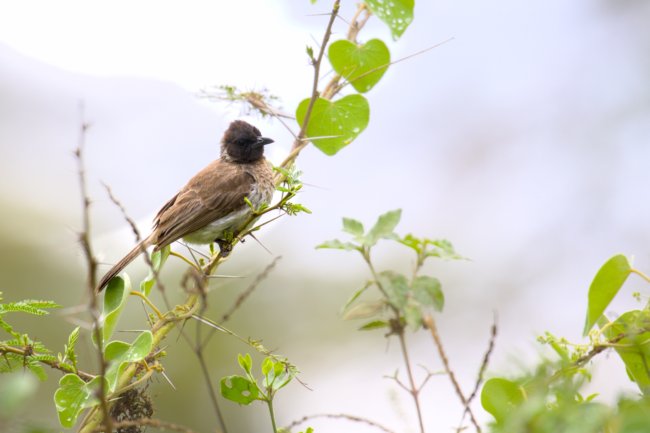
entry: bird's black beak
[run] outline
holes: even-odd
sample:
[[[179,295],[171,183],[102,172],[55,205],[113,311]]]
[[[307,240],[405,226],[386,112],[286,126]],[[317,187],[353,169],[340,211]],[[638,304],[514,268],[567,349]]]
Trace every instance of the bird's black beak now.
[[[269,138],[263,137],[258,137],[257,140],[257,144],[263,146],[261,145],[266,145],[274,142],[274,140]]]

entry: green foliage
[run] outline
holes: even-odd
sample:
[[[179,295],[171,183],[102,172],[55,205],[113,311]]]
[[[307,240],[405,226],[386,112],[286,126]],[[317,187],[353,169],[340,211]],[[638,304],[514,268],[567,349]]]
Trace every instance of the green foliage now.
[[[252,372],[253,363],[250,354],[242,355],[238,356],[238,362],[240,366],[245,372],[245,376],[235,375],[223,377],[220,382],[220,388],[222,396],[229,400],[242,405],[248,405],[257,400],[262,401],[267,403],[272,401],[277,391],[287,385],[295,376],[295,368],[289,364],[272,357],[266,357],[261,364],[261,371],[263,378],[260,385]]]
[[[390,51],[384,42],[378,39],[372,39],[364,44],[358,45],[348,40],[339,40],[330,44],[328,56],[334,70],[343,77],[354,87],[357,92],[365,93],[372,89],[380,80],[386,71],[390,62]]]
[[[625,282],[631,270],[631,266],[627,258],[622,255],[616,255],[608,260],[600,269],[594,278],[589,289],[587,315],[584,331],[585,336],[603,313]]]
[[[556,432],[595,433],[631,433],[650,431],[650,400],[647,396],[650,392],[650,305],[644,309],[625,312],[611,323],[603,313],[612,300],[620,290],[630,273],[637,273],[650,283],[649,278],[632,267],[624,255],[616,255],[608,260],[598,271],[589,289],[587,315],[585,332],[589,332],[595,323],[601,328],[589,333],[590,341],[586,344],[571,344],[566,340],[547,333],[540,341],[550,346],[558,358],[554,361],[545,360],[537,366],[535,372],[512,379],[496,378],[488,380],[482,389],[481,400],[484,409],[493,415],[495,421],[491,431],[501,433],[549,433]],[[592,378],[588,364],[595,357],[610,348],[614,348],[624,364],[629,377],[639,388],[644,395],[638,399],[620,397],[617,403],[612,406],[597,402],[595,394],[584,397],[581,393],[584,384]]]
[[[393,39],[399,39],[413,20],[414,0],[392,0],[388,1],[380,0],[366,0],[365,2],[372,12],[388,25],[391,31]]]
[[[342,313],[345,319],[373,319],[360,327],[360,330],[382,329],[390,326],[399,328],[403,322],[415,331],[423,325],[423,316],[428,308],[440,313],[444,306],[444,296],[439,279],[426,275],[419,275],[420,270],[426,259],[433,258],[457,259],[461,258],[454,250],[452,244],[445,240],[420,239],[410,234],[402,238],[394,231],[401,218],[401,210],[397,209],[381,215],[373,226],[366,232],[361,222],[350,218],[343,218],[343,231],[352,236],[352,242],[345,242],[337,239],[324,242],[316,247],[324,249],[336,249],[359,252],[368,264],[374,277],[360,289],[354,292],[343,308]],[[377,272],[371,264],[371,249],[382,239],[396,242],[413,250],[416,254],[416,269],[409,279],[404,275],[391,270]],[[362,293],[374,285],[383,296],[379,299],[358,301]],[[392,317],[392,321],[382,317],[387,313]]]
[[[152,270],[150,268],[148,276],[140,283],[140,291],[144,293],[148,297],[155,283],[156,273],[160,272],[170,253],[171,247],[168,245],[159,250],[152,253],[150,258],[151,262]]]
[[[308,123],[306,134],[318,149],[330,156],[334,155],[343,148],[351,143],[368,125],[370,110],[367,100],[361,95],[353,94],[341,98],[335,101],[330,101],[319,97],[313,105],[309,125]],[[301,125],[307,113],[307,109],[311,100],[307,98],[298,105],[296,112],[296,121]]]
[[[130,280],[127,274],[123,273],[122,275],[114,277],[108,284],[104,291],[104,301],[102,317],[102,333],[103,342],[106,343],[112,335],[117,325],[121,313],[125,306],[131,290],[131,285]]]
[[[128,366],[128,364],[143,361],[153,348],[153,334],[149,331],[143,331],[131,344],[120,341],[113,341],[108,344],[105,349],[105,359],[109,364],[106,373],[106,377],[109,391],[112,392],[116,389],[118,378]]]
[[[646,310],[633,310],[623,314],[613,322],[603,327],[602,331],[606,338],[616,342],[613,346],[617,353],[624,362],[628,375],[633,382],[640,388],[644,395],[650,396],[650,311]]]
[[[86,383],[75,374],[67,374],[59,380],[59,386],[54,395],[54,400],[60,422],[63,427],[69,428],[73,427],[82,411],[87,408],[92,407],[98,404],[97,396],[100,389],[100,383],[103,379],[99,376]]]

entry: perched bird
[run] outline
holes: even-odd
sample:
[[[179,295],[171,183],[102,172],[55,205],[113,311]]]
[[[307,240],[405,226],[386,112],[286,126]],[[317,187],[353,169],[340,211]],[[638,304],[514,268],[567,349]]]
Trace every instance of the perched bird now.
[[[140,254],[153,244],[155,252],[181,238],[190,243],[203,244],[217,242],[224,253],[228,254],[229,243],[224,242],[224,231],[235,232],[241,230],[252,214],[252,208],[245,202],[246,197],[255,208],[271,200],[275,189],[271,165],[264,157],[264,145],[274,142],[272,139],[263,137],[257,128],[243,121],[238,120],[231,123],[221,139],[221,156],[199,172],[172,198],[160,209],[154,220],[152,233],[138,244],[105,274],[98,285],[97,292],[101,291],[109,282]]]

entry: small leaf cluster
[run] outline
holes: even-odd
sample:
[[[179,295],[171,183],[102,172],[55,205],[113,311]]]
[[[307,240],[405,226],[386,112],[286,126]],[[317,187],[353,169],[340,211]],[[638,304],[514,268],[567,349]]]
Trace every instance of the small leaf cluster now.
[[[293,202],[292,201],[301,190],[304,185],[300,179],[302,172],[295,167],[295,165],[292,165],[288,168],[276,167],[272,168],[282,177],[282,181],[276,188],[282,195],[277,207],[289,215],[294,216],[300,213],[304,213],[311,214],[312,212],[308,208],[301,204]]]
[[[290,364],[281,361],[274,357],[266,357],[263,361],[261,365],[262,380],[260,384],[253,374],[253,363],[250,354],[243,355],[239,354],[238,359],[239,366],[244,370],[245,376],[237,375],[223,377],[220,382],[220,390],[223,397],[229,400],[242,405],[248,405],[255,401],[261,401],[268,404],[272,402],[277,392],[291,381],[295,377],[296,371]]]
[[[28,334],[19,332],[5,319],[9,313],[22,313],[37,316],[44,316],[49,314],[49,309],[61,307],[53,301],[39,300],[23,300],[16,302],[0,303],[0,328],[10,335],[10,339],[0,340],[0,373],[7,373],[27,369],[41,380],[45,380],[47,376],[42,366],[42,362],[57,362],[57,357],[42,342],[32,339]],[[61,368],[75,369],[72,365],[65,364]],[[0,301],[2,301],[2,292],[0,292]]]
[[[368,265],[373,278],[353,294],[343,308],[343,316],[348,319],[372,319],[360,327],[361,331],[382,328],[390,328],[391,332],[401,332],[402,326],[407,325],[414,330],[422,326],[424,313],[430,309],[440,313],[444,306],[444,296],[440,281],[435,277],[420,274],[422,266],[428,258],[458,259],[462,257],[455,252],[452,244],[446,240],[433,240],[417,237],[411,234],[402,237],[395,233],[395,229],[401,218],[401,210],[397,209],[386,213],[380,216],[375,224],[367,232],[360,221],[349,218],[343,218],[343,231],[352,236],[352,241],[331,240],[320,244],[317,248],[346,250],[358,252]],[[408,277],[392,270],[376,271],[371,260],[371,249],[382,239],[394,241],[410,249],[416,256],[414,273]],[[376,287],[382,296],[378,299],[360,302],[359,297],[370,287]]]
[[[574,345],[549,333],[538,340],[553,349],[557,359],[553,361],[545,360],[539,365],[534,373],[511,379],[495,377],[485,383],[481,396],[482,405],[494,418],[492,432],[513,432],[548,433],[557,431],[583,433],[630,433],[650,430],[650,372],[650,304],[641,309],[625,312],[611,322],[603,313],[619,292],[630,274],[636,273],[650,283],[650,278],[632,266],[626,256],[618,254],[606,261],[596,274],[589,288],[584,334],[589,337],[589,343]],[[583,396],[579,390],[591,379],[590,361],[612,347],[623,362],[629,378],[640,390],[641,398],[622,397],[612,406],[596,401],[597,394]]]

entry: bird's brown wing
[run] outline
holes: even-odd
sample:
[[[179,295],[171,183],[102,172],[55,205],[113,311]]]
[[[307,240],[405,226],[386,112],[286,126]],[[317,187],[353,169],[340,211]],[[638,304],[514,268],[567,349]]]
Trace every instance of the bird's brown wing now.
[[[159,249],[195,231],[204,227],[210,223],[246,206],[244,199],[252,190],[254,178],[251,174],[237,165],[217,160],[210,164],[191,179],[181,191],[162,207],[154,221],[155,244]]]

